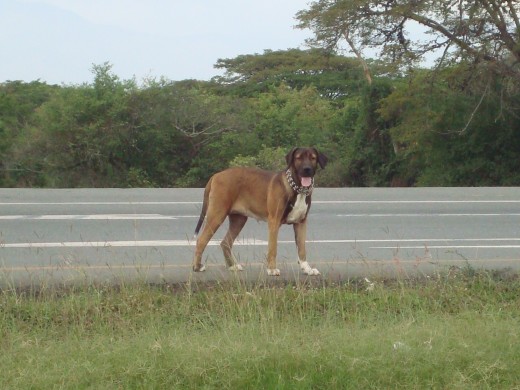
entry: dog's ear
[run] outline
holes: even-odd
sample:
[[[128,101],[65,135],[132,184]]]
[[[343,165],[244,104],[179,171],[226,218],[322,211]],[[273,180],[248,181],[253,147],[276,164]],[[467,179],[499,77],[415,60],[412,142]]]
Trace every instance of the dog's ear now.
[[[323,170],[327,164],[328,161],[328,157],[322,153],[318,152],[318,151],[315,147],[314,149],[317,155],[318,163]]]
[[[292,165],[295,153],[298,148],[296,147],[294,147],[286,156],[286,162],[288,167]]]

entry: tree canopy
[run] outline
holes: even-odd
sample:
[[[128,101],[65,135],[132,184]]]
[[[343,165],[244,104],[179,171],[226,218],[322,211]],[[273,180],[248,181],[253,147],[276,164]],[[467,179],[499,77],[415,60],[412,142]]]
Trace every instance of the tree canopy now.
[[[277,86],[283,83],[291,88],[300,89],[305,86],[312,85],[325,96],[332,99],[338,99],[347,95],[353,88],[357,88],[361,79],[361,75],[357,61],[351,58],[338,55],[332,52],[321,49],[302,50],[298,49],[291,49],[282,51],[276,51],[266,50],[263,54],[241,55],[232,59],[219,59],[215,65],[216,69],[225,69],[225,75],[212,79],[220,85],[228,86],[227,91],[235,90],[242,96],[260,92],[266,92],[272,86]]]
[[[366,48],[380,48],[385,60],[391,63],[412,65],[428,53],[443,51],[439,61],[462,61],[478,63],[485,62],[497,68],[500,72],[518,75],[520,70],[518,65],[520,61],[519,20],[520,6],[518,1],[488,0],[467,1],[463,0],[428,0],[424,1],[406,0],[319,0],[311,3],[309,9],[300,11],[297,16],[300,28],[310,28],[316,36],[309,41],[315,45],[331,49],[344,40],[355,50],[362,50]]]

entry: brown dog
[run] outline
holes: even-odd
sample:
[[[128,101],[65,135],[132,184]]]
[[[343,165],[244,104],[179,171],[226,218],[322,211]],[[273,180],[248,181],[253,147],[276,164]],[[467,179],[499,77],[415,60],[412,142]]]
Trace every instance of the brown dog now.
[[[310,267],[307,261],[305,248],[307,215],[311,205],[311,196],[313,188],[313,179],[318,165],[324,169],[328,159],[314,148],[295,148],[285,156],[288,166],[286,171],[275,173],[253,168],[231,168],[213,175],[208,182],[205,189],[201,215],[195,230],[196,237],[206,217],[205,226],[197,240],[193,264],[193,271],[205,271],[201,261],[203,252],[211,238],[228,215],[229,219],[229,229],[221,244],[226,263],[230,270],[242,270],[242,266],[237,263],[232,251],[234,241],[247,221],[248,217],[267,221],[269,234],[268,242],[267,271],[268,275],[276,276],[280,275],[280,270],[276,268],[277,242],[279,229],[282,224],[293,224],[296,244],[298,250],[299,264],[304,273],[308,275],[319,275],[319,270]]]

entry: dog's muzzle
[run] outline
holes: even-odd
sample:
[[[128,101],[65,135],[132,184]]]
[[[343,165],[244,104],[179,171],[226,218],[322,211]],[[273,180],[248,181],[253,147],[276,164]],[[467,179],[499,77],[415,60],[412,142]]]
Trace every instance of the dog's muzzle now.
[[[314,170],[312,167],[308,166],[309,167],[303,167],[299,175],[300,176],[301,186],[304,187],[310,187],[312,186],[313,182],[312,178],[314,174]]]
[[[313,176],[314,172],[314,170],[313,168],[309,166],[310,167],[305,167],[302,169],[302,173],[301,176],[304,177],[309,177]]]
[[[290,186],[293,190],[299,194],[309,195],[312,191],[314,185],[314,181],[312,177],[301,177],[300,179],[301,185],[298,185],[294,180],[291,173],[290,169],[287,169],[286,174],[287,179]]]

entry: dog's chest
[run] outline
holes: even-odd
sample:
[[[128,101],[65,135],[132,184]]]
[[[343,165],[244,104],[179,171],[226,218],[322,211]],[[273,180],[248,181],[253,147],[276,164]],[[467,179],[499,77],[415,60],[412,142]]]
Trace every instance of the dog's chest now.
[[[292,209],[288,214],[286,220],[287,223],[298,223],[305,219],[307,213],[308,205],[306,201],[306,194],[298,194],[296,200]]]

